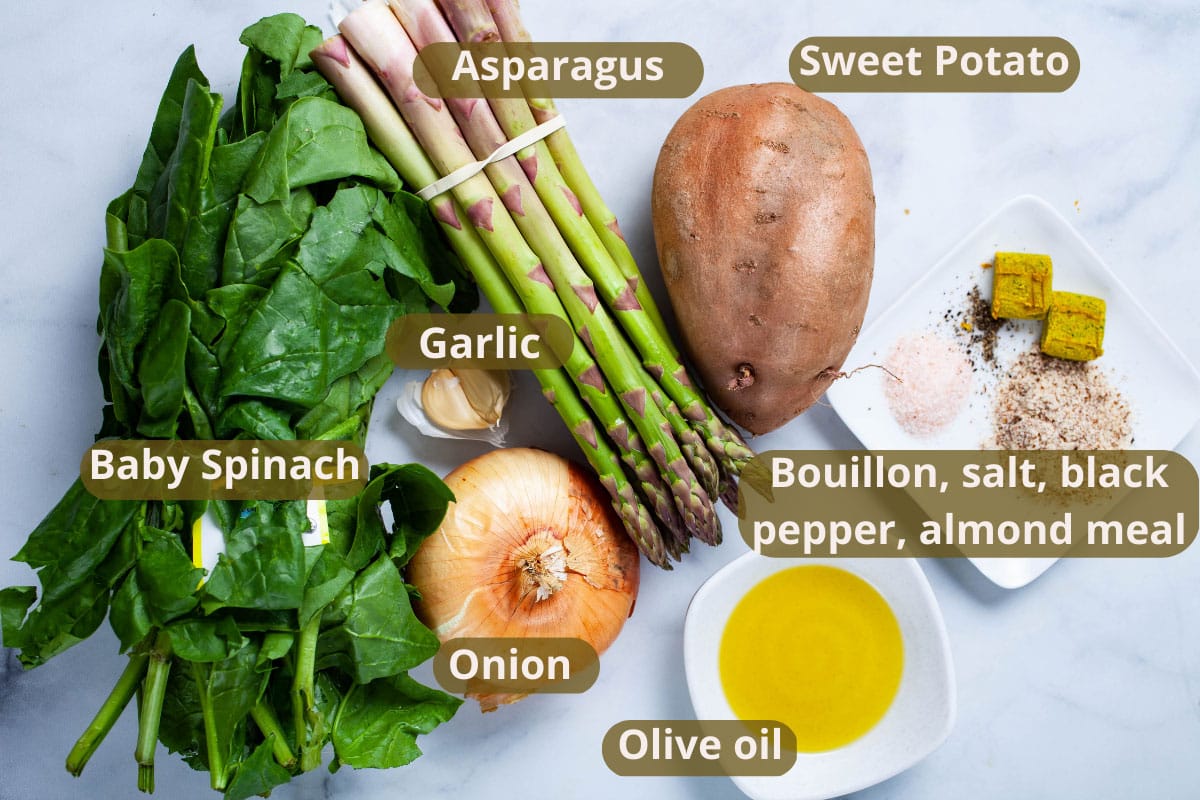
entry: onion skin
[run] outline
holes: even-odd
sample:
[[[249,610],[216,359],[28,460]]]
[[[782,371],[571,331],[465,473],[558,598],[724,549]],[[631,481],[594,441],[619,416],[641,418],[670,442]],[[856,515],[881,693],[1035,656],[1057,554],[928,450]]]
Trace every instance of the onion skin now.
[[[440,528],[424,542],[408,566],[408,579],[421,593],[416,612],[443,642],[460,637],[568,637],[586,640],[600,655],[613,643],[633,608],[639,584],[640,556],[611,508],[609,497],[590,472],[560,456],[527,447],[491,451],[460,466],[444,478],[455,497]],[[484,711],[519,699],[524,695],[476,695]]]

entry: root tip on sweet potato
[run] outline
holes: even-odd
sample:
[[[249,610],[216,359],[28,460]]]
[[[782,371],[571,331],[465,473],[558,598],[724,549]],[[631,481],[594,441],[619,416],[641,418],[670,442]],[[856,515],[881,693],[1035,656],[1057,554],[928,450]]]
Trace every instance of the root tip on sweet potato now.
[[[753,366],[747,363],[743,363],[738,366],[734,376],[727,385],[727,389],[731,391],[739,391],[748,388],[754,384],[755,380],[755,372]]]

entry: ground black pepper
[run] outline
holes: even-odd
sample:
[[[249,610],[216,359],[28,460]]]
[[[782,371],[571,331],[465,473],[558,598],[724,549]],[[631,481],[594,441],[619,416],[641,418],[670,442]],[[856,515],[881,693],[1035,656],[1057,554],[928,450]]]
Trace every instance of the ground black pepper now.
[[[1000,330],[1007,325],[1007,320],[993,318],[990,303],[982,297],[978,286],[973,286],[967,296],[967,321],[970,326],[969,348],[976,350],[987,364],[993,364],[995,360],[995,350],[997,338]]]

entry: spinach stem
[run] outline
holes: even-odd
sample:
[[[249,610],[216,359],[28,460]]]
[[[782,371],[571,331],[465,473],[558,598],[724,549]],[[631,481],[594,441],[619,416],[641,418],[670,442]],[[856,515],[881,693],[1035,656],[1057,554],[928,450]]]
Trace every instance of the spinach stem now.
[[[111,215],[106,215],[106,243],[107,249],[117,252],[127,251],[128,245],[126,228],[123,222],[119,219]]]
[[[154,762],[163,703],[171,665],[172,651],[169,636],[161,630],[157,635],[153,646],[148,655],[148,665],[146,677],[142,690],[142,700],[140,708],[139,729],[135,758],[139,766],[138,775],[138,789],[149,794],[154,791]]]
[[[289,770],[295,766],[297,758],[288,745],[280,723],[271,707],[263,697],[251,710],[250,715],[265,738],[273,736],[272,747],[273,755],[279,764]]]
[[[362,420],[357,415],[353,415],[315,437],[316,439],[325,440],[352,439],[356,434],[362,425]]]
[[[324,737],[320,727],[320,718],[315,712],[315,660],[322,613],[318,611],[301,629],[297,650],[297,656],[293,686],[293,713],[297,745],[300,750],[301,771],[310,771],[321,764],[321,746]],[[309,734],[310,723],[314,730]]]
[[[195,662],[191,662],[194,678],[198,688],[205,735],[205,741],[211,788],[217,791],[224,791],[227,782],[225,759],[221,749],[212,701],[208,688],[208,677],[203,671],[212,667]]]
[[[145,674],[149,657],[146,653],[134,653],[129,656],[129,661],[111,692],[87,728],[77,741],[66,759],[66,768],[73,775],[78,777],[100,744],[110,731],[123,711],[135,694]]]

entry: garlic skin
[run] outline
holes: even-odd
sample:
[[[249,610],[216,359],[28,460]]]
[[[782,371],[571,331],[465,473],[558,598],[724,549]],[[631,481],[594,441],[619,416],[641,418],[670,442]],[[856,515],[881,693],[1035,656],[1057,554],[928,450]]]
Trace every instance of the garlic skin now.
[[[432,372],[422,385],[421,404],[426,414],[433,423],[446,430],[457,431],[484,430],[495,426],[500,420],[511,389],[508,373],[500,371],[461,369],[437,369]]]

